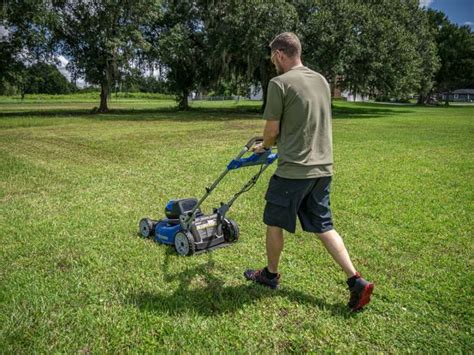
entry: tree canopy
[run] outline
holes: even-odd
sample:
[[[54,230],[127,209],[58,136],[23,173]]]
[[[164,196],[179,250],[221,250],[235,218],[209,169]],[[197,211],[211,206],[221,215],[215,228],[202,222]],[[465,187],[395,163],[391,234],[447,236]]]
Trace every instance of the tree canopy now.
[[[28,84],[25,88],[25,93],[34,94],[66,94],[73,91],[74,87],[60,72],[55,65],[43,63],[35,63],[26,69],[26,79]]]
[[[237,94],[248,94],[251,87],[262,86],[265,100],[267,83],[276,73],[271,63],[268,44],[276,34],[286,31],[296,32],[302,40],[304,64],[324,74],[332,87],[372,96],[399,97],[416,92],[423,103],[433,90],[448,91],[461,86],[473,85],[473,36],[469,27],[460,27],[449,22],[444,14],[419,7],[419,0],[384,0],[365,2],[354,0],[278,0],[272,1],[246,0],[144,0],[135,2],[124,0],[66,0],[47,2],[13,0],[2,8],[3,22],[8,31],[8,38],[0,41],[0,82],[25,83],[26,68],[40,62],[52,63],[53,58],[62,55],[69,61],[68,68],[74,77],[82,77],[89,83],[101,87],[99,112],[107,112],[107,98],[114,87],[157,67],[161,69],[160,87],[175,94],[181,109],[188,109],[187,99],[191,91],[223,90]]]
[[[447,94],[456,89],[464,87],[474,87],[474,37],[472,32],[468,26],[459,26],[450,22],[445,15],[441,12],[433,10],[428,10],[428,15],[431,26],[434,33],[440,62],[440,67],[435,76],[436,87],[439,92],[446,92]]]
[[[107,112],[107,98],[113,84],[118,81],[121,73],[128,70],[136,54],[141,50],[146,50],[149,44],[143,38],[143,34],[140,30],[141,26],[152,20],[156,14],[155,8],[160,4],[153,0],[142,0],[137,2],[113,0],[92,1],[82,0],[69,0],[54,3],[49,10],[52,15],[50,27],[55,49],[69,59],[69,67],[73,74],[84,76],[87,82],[101,86],[101,99],[99,112]]]

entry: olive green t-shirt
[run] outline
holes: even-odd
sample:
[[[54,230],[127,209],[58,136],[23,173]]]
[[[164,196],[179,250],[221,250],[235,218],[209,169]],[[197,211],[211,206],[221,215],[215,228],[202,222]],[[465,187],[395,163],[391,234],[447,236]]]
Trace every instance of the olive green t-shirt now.
[[[332,175],[333,156],[332,151],[332,135],[331,98],[329,85],[322,75],[303,66],[292,69],[285,73],[274,78],[269,82],[266,107],[262,118],[268,120],[280,120],[280,132],[277,139],[278,155],[278,166],[275,174],[281,177],[295,179],[313,178]]]

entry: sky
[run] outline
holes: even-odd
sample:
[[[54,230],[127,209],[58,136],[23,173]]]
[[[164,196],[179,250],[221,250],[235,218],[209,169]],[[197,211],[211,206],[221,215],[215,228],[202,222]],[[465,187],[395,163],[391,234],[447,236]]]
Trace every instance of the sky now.
[[[459,25],[469,25],[473,31],[474,29],[474,0],[420,0],[420,6],[442,11],[446,14],[450,21],[455,23]]]

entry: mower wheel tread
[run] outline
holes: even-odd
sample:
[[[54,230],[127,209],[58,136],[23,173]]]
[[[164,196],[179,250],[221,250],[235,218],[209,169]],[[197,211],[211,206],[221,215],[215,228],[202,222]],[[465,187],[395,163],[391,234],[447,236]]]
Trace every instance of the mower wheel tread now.
[[[228,242],[236,242],[239,238],[239,228],[237,224],[234,220],[230,219],[226,219],[225,218],[223,227],[224,239]]]
[[[154,231],[157,221],[155,221],[149,218],[144,218],[140,220],[139,225],[139,232],[142,237],[147,238],[153,236],[155,231]]]
[[[175,242],[174,244],[176,252],[180,255],[185,256],[190,256],[194,254],[196,250],[194,249],[196,248],[193,237],[192,237],[191,233],[183,232],[178,232],[175,237]]]

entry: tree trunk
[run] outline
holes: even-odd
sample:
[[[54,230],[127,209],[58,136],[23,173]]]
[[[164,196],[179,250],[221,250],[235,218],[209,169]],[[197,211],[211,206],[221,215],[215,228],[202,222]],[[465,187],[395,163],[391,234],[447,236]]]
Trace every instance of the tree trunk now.
[[[333,80],[329,80],[330,90],[331,105],[331,109],[335,108],[334,107],[334,102],[336,87],[336,83],[334,78]]]
[[[330,91],[331,97],[333,100],[336,96],[337,84],[337,77],[335,73],[332,73],[327,75],[326,79],[328,82],[330,87]]]
[[[261,112],[264,112],[266,105],[267,101],[267,97],[268,81],[265,84],[262,80],[261,86],[262,84],[262,95],[263,103],[261,107]]]
[[[178,106],[179,110],[189,110],[188,97],[189,94],[187,90],[184,90],[179,98],[179,102]]]
[[[449,90],[446,94],[445,101],[445,106],[449,106],[449,97],[450,93]]]
[[[105,113],[109,111],[107,103],[108,95],[108,86],[106,83],[102,83],[101,86],[100,102],[100,106],[98,110],[99,113]]]
[[[420,105],[424,105],[426,102],[426,96],[420,93],[418,99],[417,104]]]
[[[26,84],[22,83],[19,86],[20,90],[21,100],[23,101],[25,97],[26,91]]]
[[[269,82],[273,75],[272,68],[271,66],[268,66],[266,62],[262,62],[260,65],[260,74],[262,90],[263,99],[263,103],[261,108],[261,112],[264,112],[267,102],[267,96],[268,86]]]
[[[101,84],[100,105],[98,111],[100,113],[105,113],[109,111],[108,106],[108,100],[113,82],[114,82],[114,69],[115,61],[112,55],[112,59],[108,58],[106,62],[105,74],[105,78],[103,78]]]

